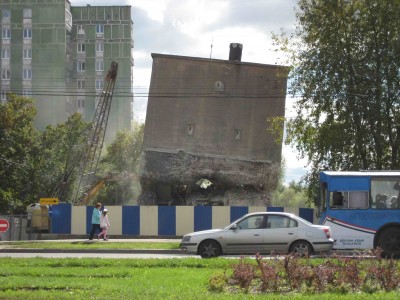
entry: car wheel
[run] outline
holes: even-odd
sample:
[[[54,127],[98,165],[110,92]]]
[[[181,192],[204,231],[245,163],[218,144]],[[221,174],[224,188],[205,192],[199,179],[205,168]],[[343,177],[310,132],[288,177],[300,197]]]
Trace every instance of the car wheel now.
[[[384,230],[379,236],[378,242],[377,246],[381,248],[383,251],[382,256],[384,257],[388,257],[388,258],[392,257],[396,258],[400,256],[400,229],[392,227]]]
[[[219,256],[222,253],[220,245],[216,242],[211,240],[207,240],[205,241],[204,241],[200,244],[198,252],[202,258],[210,258]]]
[[[308,242],[304,241],[295,241],[291,246],[289,250],[289,252],[295,255],[304,256],[312,254],[313,251],[311,246]]]

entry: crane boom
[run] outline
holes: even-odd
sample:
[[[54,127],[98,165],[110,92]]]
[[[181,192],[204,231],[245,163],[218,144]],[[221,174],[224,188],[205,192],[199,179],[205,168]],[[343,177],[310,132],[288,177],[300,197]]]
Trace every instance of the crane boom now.
[[[89,131],[86,142],[84,151],[80,160],[80,170],[78,174],[78,179],[75,185],[73,195],[72,204],[78,205],[83,203],[86,197],[84,194],[92,185],[95,180],[95,176],[102,149],[110,111],[113,93],[118,70],[118,62],[113,61],[110,66],[109,70],[105,79],[106,84],[99,98],[95,113],[93,119],[92,125]]]

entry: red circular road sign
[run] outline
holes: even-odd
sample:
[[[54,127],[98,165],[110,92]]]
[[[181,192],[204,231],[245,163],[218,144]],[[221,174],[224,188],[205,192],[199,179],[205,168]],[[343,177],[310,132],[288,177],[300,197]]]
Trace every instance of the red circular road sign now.
[[[4,219],[0,219],[0,233],[2,232],[6,232],[9,228],[9,223],[8,221]]]

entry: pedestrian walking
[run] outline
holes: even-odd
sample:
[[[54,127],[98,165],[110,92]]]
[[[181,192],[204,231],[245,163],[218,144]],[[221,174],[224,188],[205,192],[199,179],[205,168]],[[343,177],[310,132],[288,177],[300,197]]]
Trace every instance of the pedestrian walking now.
[[[95,207],[92,214],[92,226],[91,231],[89,236],[89,240],[93,240],[93,237],[96,231],[97,230],[101,232],[100,223],[100,218],[101,214],[100,210],[101,206],[101,203],[97,203],[95,206]]]
[[[107,213],[108,213],[108,210],[104,208],[100,218],[100,226],[102,230],[102,232],[98,234],[98,238],[99,240],[101,236],[103,236],[103,240],[106,241],[108,240],[107,232],[110,226],[110,224]]]

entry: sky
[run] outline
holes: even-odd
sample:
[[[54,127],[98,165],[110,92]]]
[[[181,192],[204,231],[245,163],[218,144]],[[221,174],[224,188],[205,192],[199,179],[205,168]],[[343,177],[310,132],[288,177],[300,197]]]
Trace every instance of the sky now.
[[[144,122],[147,104],[147,95],[150,82],[152,62],[151,53],[156,53],[218,59],[228,60],[229,55],[229,43],[239,43],[243,44],[242,61],[266,64],[276,64],[282,57],[282,53],[273,52],[271,32],[279,33],[282,29],[288,32],[293,31],[295,24],[295,7],[298,0],[113,0],[112,5],[119,6],[128,5],[132,7],[133,32],[134,46],[133,52],[134,62],[133,72],[134,108],[134,119],[139,122]],[[293,180],[298,181],[306,171],[306,161],[297,159],[297,153],[288,146],[283,146],[282,154],[286,162],[285,184]],[[89,4],[93,6],[110,5],[110,0],[70,0],[71,6],[85,6]],[[287,97],[286,102],[286,117],[293,115],[292,106],[293,100]]]

